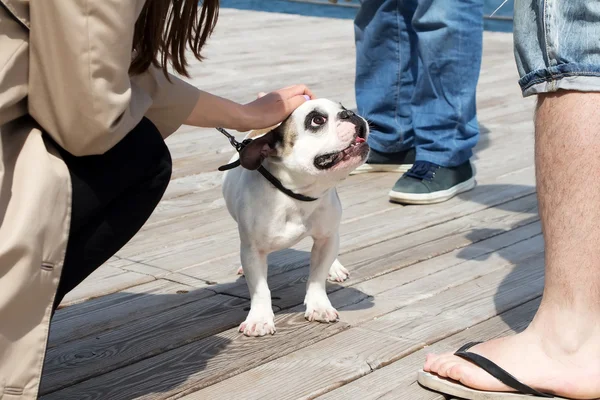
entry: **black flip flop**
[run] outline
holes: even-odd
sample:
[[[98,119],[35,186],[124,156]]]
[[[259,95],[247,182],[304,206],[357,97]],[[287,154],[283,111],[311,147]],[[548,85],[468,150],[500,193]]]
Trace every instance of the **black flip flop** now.
[[[516,400],[520,399],[524,400],[536,398],[545,398],[561,400],[570,400],[568,399],[554,396],[550,394],[540,392],[522,383],[509,373],[490,360],[480,355],[474,353],[468,352],[469,349],[482,342],[474,342],[464,345],[454,354],[472,363],[485,371],[509,387],[517,392],[500,392],[482,391],[469,388],[457,382],[423,371],[419,371],[418,376],[418,381],[421,385],[434,391],[468,400]]]

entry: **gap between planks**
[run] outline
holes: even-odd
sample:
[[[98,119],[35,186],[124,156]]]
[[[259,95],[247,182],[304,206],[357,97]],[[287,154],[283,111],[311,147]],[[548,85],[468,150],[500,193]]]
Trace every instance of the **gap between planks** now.
[[[219,393],[227,393],[231,398],[258,399],[267,398],[288,399],[311,398],[332,390],[403,358],[426,345],[434,343],[540,296],[543,286],[543,264],[541,256],[529,262],[536,268],[509,268],[486,275],[435,296],[395,311],[373,321],[369,321],[319,342],[195,392],[184,398],[189,400],[217,398]],[[495,292],[500,284],[510,285],[510,290],[500,294]],[[286,382],[279,386],[277,382]]]
[[[206,360],[205,368],[198,368],[198,365],[189,365],[190,368],[198,369],[197,374],[202,385],[223,379],[226,375],[226,371],[236,374],[245,370],[259,362],[274,356],[278,357],[294,349],[294,346],[303,346],[303,343],[309,343],[310,331],[317,330],[316,337],[324,338],[320,335],[331,336],[332,330],[325,334],[323,329],[328,328],[342,330],[347,326],[344,322],[332,325],[310,324],[304,322],[302,316],[296,314],[301,309],[295,309],[293,314],[278,315],[278,324],[282,318],[291,318],[296,327],[287,334],[277,335],[273,337],[243,345],[251,355],[260,352],[262,358],[256,359],[245,359],[236,355],[234,362],[231,358],[231,354],[237,354],[234,349],[238,341],[243,340],[240,344],[249,342],[245,338],[240,337],[235,328],[184,346],[112,372],[49,395],[48,399],[55,398],[68,399],[73,397],[68,393],[77,393],[91,395],[104,386],[103,395],[110,395],[110,399],[127,398],[122,396],[133,396],[136,390],[146,390],[139,387],[146,385],[152,386],[148,381],[150,375],[144,374],[160,373],[152,365],[160,366],[164,373],[170,372],[172,374],[185,373],[193,375],[190,370],[182,371],[183,365],[178,364],[182,361],[181,357],[185,355],[186,363],[191,361],[188,357],[200,350],[203,355],[195,354],[201,360]],[[430,339],[454,329],[481,318],[488,318],[495,315],[489,304],[490,296],[502,281],[507,278],[506,284],[520,289],[516,292],[518,296],[505,296],[499,305],[500,309],[506,308],[517,298],[521,301],[525,301],[529,296],[538,295],[541,288],[538,275],[542,273],[539,268],[531,270],[507,266],[476,279],[449,289],[439,285],[436,288],[426,284],[423,290],[435,293],[442,290],[441,294],[431,297],[421,298],[413,290],[412,295],[418,301],[386,315],[401,314],[403,322],[417,320],[421,321],[424,316],[431,319],[440,315],[427,315],[427,308],[434,310],[442,305],[451,315],[462,314],[453,312],[453,307],[460,310],[461,306],[456,303],[460,297],[457,292],[470,295],[469,304],[479,304],[478,308],[470,313],[470,319],[461,322],[448,319],[442,331],[434,329],[429,335]],[[417,338],[406,334],[414,331],[406,330],[404,325],[402,329],[403,335],[398,336],[398,340],[415,340],[422,342],[425,338]],[[308,338],[302,337],[299,344],[294,345],[294,337],[297,331],[305,332],[309,332]],[[367,322],[359,327],[363,329],[378,331],[381,326]],[[498,262],[502,263],[502,256],[495,261],[484,258],[478,262],[488,265]],[[398,302],[407,301],[407,297],[400,290],[396,290]],[[444,282],[433,275],[429,274],[425,277],[433,284],[437,282]],[[482,271],[465,266],[464,271],[472,271],[475,276],[481,276]],[[217,343],[223,351],[227,347],[227,352],[222,354],[220,350],[213,354],[211,349]],[[182,387],[169,391],[164,388],[158,390],[166,395],[173,390],[180,391],[186,388],[184,383]],[[279,341],[284,348],[274,348],[268,341]],[[524,281],[533,276],[535,284],[529,283],[523,287]],[[70,373],[62,367],[62,379],[67,378]],[[183,380],[196,389],[190,376]],[[526,243],[520,247],[532,249],[536,247]],[[373,321],[379,323],[388,320],[383,317]],[[153,395],[139,398],[165,398]],[[369,313],[364,316],[371,321],[373,315]],[[522,257],[527,258],[527,252],[521,251]],[[140,329],[133,326],[127,329],[137,331]],[[387,276],[376,278],[384,282]],[[214,363],[214,368],[207,367],[210,363]],[[514,249],[509,249],[507,253],[511,253]],[[345,310],[341,306],[342,316]],[[208,354],[215,355],[211,357],[206,358]],[[415,289],[419,290],[418,285],[414,285]],[[392,318],[393,323],[397,323],[396,319]],[[112,392],[118,388],[119,393]],[[516,289],[512,289],[511,293],[515,293]],[[159,389],[153,388],[152,393]],[[350,287],[342,290],[352,290]],[[416,315],[414,310],[420,310]],[[181,377],[175,379],[181,382]],[[301,325],[305,329],[298,329]],[[389,301],[383,304],[391,304]],[[428,306],[428,302],[434,304]],[[267,347],[261,345],[263,342]],[[526,265],[524,260],[522,265]],[[427,269],[423,272],[427,274]],[[375,281],[373,286],[377,286]],[[207,372],[211,376],[206,376]],[[409,273],[409,277],[413,275]]]
[[[494,208],[485,210],[416,232],[378,245],[373,248],[359,250],[341,258],[351,272],[351,278],[343,284],[328,284],[328,291],[333,292],[347,286],[355,286],[366,280],[396,271],[433,258],[443,260],[449,257],[474,258],[539,234],[536,200],[534,195],[506,203],[501,209]],[[177,302],[171,304],[171,296],[159,301],[155,295],[155,290],[174,293],[185,290],[174,284],[168,285],[164,280],[136,287],[79,305],[74,309],[66,309],[58,312],[51,330],[51,337],[67,337],[74,341],[85,334],[94,335],[98,328],[104,326],[113,328],[131,320],[147,317],[149,312],[160,312],[176,306],[180,300],[186,302],[199,296],[207,297],[217,292],[242,298],[248,298],[247,287],[244,279],[240,278],[235,284],[225,285],[204,286],[202,290],[186,288],[186,296],[175,296]],[[300,254],[299,261],[285,257],[273,257],[270,262],[277,264],[281,270],[270,269],[269,283],[275,297],[274,304],[282,309],[302,303],[307,273],[308,254]],[[299,263],[305,268],[286,270],[285,264]],[[61,322],[64,312],[71,317],[67,326]],[[493,238],[508,232],[513,234]],[[75,321],[78,312],[82,315]],[[73,331],[82,333],[74,336]],[[50,346],[56,346],[51,339]]]

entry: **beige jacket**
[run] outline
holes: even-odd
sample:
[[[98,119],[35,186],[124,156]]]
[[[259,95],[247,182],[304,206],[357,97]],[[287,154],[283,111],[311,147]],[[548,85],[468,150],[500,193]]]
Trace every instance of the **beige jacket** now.
[[[131,47],[134,26],[145,0],[0,0],[0,399],[36,399],[44,360],[52,305],[60,276],[69,232],[71,200],[69,172],[53,146],[41,135],[41,128],[68,151],[76,155],[102,154],[118,142],[147,115],[165,137],[177,130],[191,112],[199,96],[197,89],[174,77],[168,82],[160,70],[152,69],[141,76],[130,78],[127,73],[131,60]]]

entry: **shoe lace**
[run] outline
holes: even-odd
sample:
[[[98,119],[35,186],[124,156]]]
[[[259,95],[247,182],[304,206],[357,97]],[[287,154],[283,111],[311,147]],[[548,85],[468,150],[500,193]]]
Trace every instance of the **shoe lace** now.
[[[411,177],[416,179],[430,181],[434,178],[436,170],[441,167],[437,165],[426,161],[416,161],[413,165],[405,174],[405,176]]]

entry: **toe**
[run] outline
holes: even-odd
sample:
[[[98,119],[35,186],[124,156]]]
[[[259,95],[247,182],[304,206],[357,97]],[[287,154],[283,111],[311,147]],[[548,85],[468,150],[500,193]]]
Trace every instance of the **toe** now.
[[[447,370],[447,377],[460,383],[470,388],[477,389],[483,389],[480,382],[473,378],[477,374],[476,367],[473,366],[464,361],[462,362],[453,363],[452,367]],[[492,387],[486,387],[487,390]]]
[[[424,364],[423,369],[425,372],[430,372],[432,363],[440,356],[432,353],[428,353],[426,356],[426,359]]]
[[[442,355],[435,358],[435,360],[431,363],[430,367],[430,371],[436,374],[439,374],[440,368],[445,364],[449,362],[454,360],[456,358],[455,356],[447,355]]]
[[[426,356],[425,362],[423,368],[424,371],[429,372],[430,372],[430,369],[431,365],[433,362],[437,357],[438,356],[432,353],[428,353]]]
[[[440,376],[445,378],[449,378],[449,371],[455,366],[460,363],[460,360],[446,360],[438,366],[437,374]]]
[[[467,387],[478,390],[484,390],[503,391],[508,389],[507,387],[480,368],[471,364],[465,360],[459,359],[458,361],[454,362],[452,366],[447,369],[444,376],[461,383]]]
[[[336,309],[331,309],[327,311],[327,320],[331,322],[337,321],[339,318],[339,314]]]
[[[310,322],[314,321],[313,320],[313,312],[307,311],[305,314],[305,319],[306,319]]]
[[[453,380],[460,382],[462,377],[463,377],[464,371],[464,365],[460,363],[456,363],[454,364],[453,364],[451,368],[450,368],[446,371],[447,377]]]

